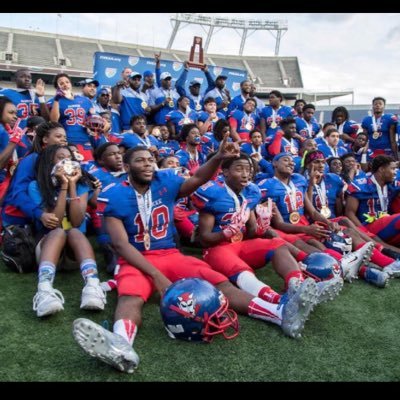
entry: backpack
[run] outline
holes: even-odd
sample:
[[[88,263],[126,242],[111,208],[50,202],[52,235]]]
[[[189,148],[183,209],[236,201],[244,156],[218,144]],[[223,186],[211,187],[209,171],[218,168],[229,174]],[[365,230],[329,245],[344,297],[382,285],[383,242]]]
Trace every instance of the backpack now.
[[[3,247],[0,255],[5,265],[13,271],[15,272],[22,273],[32,272],[37,270],[37,266],[35,254],[35,239],[31,227],[27,225],[23,226],[12,225],[4,227],[3,240]]]

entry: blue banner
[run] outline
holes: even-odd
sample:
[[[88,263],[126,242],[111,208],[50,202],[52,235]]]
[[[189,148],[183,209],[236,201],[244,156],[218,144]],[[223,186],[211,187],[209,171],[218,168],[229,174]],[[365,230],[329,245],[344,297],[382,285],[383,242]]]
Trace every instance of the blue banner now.
[[[94,79],[98,80],[101,86],[111,87],[121,79],[121,73],[126,66],[133,70],[142,74],[147,70],[151,70],[155,75],[155,62],[153,58],[123,55],[114,53],[102,52],[95,52],[94,59],[93,75]],[[248,78],[246,70],[242,70],[209,65],[209,70],[214,79],[219,75],[225,75],[229,78],[226,81],[226,86],[230,91],[232,98],[240,94],[240,82]],[[167,71],[171,74],[173,83],[179,78],[183,70],[183,63],[176,61],[160,60],[160,66],[161,72]],[[188,85],[191,80],[196,80],[202,83],[202,93],[207,89],[207,81],[205,77],[204,72],[199,69],[189,69],[185,88],[188,92]]]

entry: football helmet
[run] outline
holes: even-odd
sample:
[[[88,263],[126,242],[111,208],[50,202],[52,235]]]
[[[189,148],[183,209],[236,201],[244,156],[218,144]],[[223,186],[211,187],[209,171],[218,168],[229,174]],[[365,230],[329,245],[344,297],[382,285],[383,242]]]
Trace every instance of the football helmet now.
[[[85,123],[86,127],[94,134],[98,134],[102,132],[104,128],[105,124],[104,120],[101,116],[97,115],[90,115],[86,118]]]
[[[336,233],[332,232],[329,237],[329,239],[328,237],[324,243],[324,245],[328,248],[334,250],[340,253],[341,254],[346,254],[352,251],[352,239],[341,232]]]
[[[312,253],[307,256],[302,262],[305,266],[305,270],[302,272],[318,281],[317,282],[331,279],[337,277],[342,277],[342,272],[341,267],[339,263],[336,259],[329,255],[324,253]]]
[[[175,282],[167,289],[161,300],[160,310],[164,325],[170,337],[176,339],[201,342],[211,342],[215,335],[222,334],[225,339],[231,339],[237,336],[239,332],[239,326],[236,312],[228,308],[229,304],[228,300],[220,290],[216,289],[211,283],[199,278],[187,278]]]

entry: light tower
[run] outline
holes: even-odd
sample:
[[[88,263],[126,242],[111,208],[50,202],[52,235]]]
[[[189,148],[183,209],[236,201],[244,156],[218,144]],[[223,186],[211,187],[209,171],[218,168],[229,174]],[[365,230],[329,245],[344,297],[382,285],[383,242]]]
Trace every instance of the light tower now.
[[[243,55],[244,48],[246,39],[258,30],[265,30],[270,32],[275,39],[275,56],[279,56],[279,48],[281,39],[288,29],[288,24],[287,20],[276,20],[276,21],[260,19],[245,19],[221,17],[204,15],[192,13],[175,13],[170,18],[171,23],[174,24],[170,39],[167,46],[167,49],[171,49],[177,33],[180,28],[181,23],[186,23],[184,27],[190,24],[200,25],[207,34],[204,49],[206,53],[215,28],[219,29],[215,33],[224,28],[233,29],[241,36],[239,55]],[[205,26],[209,27],[207,32]]]

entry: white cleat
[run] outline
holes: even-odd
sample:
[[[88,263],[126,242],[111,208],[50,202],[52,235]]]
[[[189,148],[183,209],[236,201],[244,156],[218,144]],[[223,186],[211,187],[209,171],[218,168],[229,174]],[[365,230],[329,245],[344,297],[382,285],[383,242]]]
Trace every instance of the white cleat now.
[[[54,314],[64,309],[63,305],[64,303],[64,299],[62,293],[58,290],[53,288],[50,282],[43,282],[38,284],[38,291],[35,295],[33,299],[33,309],[36,313],[38,317],[42,317]]]
[[[359,249],[344,256],[340,261],[341,266],[344,280],[350,282],[354,279],[358,279],[358,272],[361,266],[369,263],[373,249],[374,249],[374,243],[370,242],[367,242]]]
[[[79,308],[89,310],[104,310],[106,302],[106,295],[101,286],[98,278],[88,278],[87,282],[82,291],[81,304]]]
[[[317,304],[323,303],[329,301],[334,300],[334,298],[338,296],[340,292],[343,287],[344,282],[342,278],[338,276],[328,280],[317,282],[318,294]]]
[[[383,271],[387,273],[388,274],[390,278],[399,278],[400,276],[400,260],[396,260],[387,266],[383,268]]]
[[[296,282],[291,283],[292,280],[297,280],[297,278],[292,278],[289,282],[289,288],[286,294],[282,298],[282,303],[283,307],[281,328],[286,335],[295,338],[300,338],[305,322],[307,319],[317,301],[318,295],[317,283],[311,278],[306,278],[298,287]]]
[[[81,348],[91,356],[96,358],[112,366],[122,372],[133,373],[138,366],[139,362],[139,357],[128,342],[121,336],[108,330],[88,319],[80,318],[73,321],[73,336]]]

